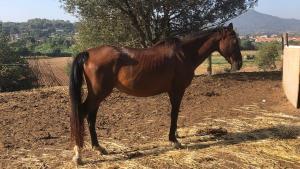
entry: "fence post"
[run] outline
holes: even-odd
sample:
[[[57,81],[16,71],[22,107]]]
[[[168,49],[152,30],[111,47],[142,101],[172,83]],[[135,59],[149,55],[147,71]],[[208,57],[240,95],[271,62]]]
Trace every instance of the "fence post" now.
[[[284,51],[285,46],[289,46],[288,37],[288,33],[283,33],[282,36],[282,52],[281,59],[283,59]]]
[[[284,33],[284,39],[283,43],[284,41],[284,46],[289,46],[288,37],[288,33]]]
[[[281,39],[282,55],[282,57],[284,53],[285,41],[284,34],[282,34]]]
[[[208,58],[208,63],[207,72],[210,77],[212,74],[212,56],[211,54]]]

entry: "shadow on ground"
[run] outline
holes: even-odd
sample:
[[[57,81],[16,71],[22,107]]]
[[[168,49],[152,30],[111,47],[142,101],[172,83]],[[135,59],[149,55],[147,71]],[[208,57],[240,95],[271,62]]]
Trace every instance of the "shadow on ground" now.
[[[280,71],[269,71],[267,72],[245,72],[229,73],[217,74],[210,77],[214,78],[221,79],[225,78],[233,80],[242,81],[247,81],[264,80],[282,80],[282,72]],[[208,76],[206,75],[199,75],[196,77],[203,76]]]
[[[205,141],[198,139],[194,141],[184,144],[184,149],[191,150],[201,149],[206,148],[213,146],[224,145],[232,145],[241,143],[246,142],[253,142],[261,140],[270,139],[297,139],[300,135],[300,126],[291,126],[279,125],[274,127],[258,129],[250,131],[245,132],[231,133],[227,133],[223,135],[219,133],[215,132],[210,139]],[[152,146],[152,147],[141,149],[135,148],[135,150],[126,151],[120,152],[112,152],[102,160],[95,160],[85,161],[84,164],[95,164],[103,162],[112,161],[120,161],[138,158],[153,155],[157,155],[162,154],[169,151],[176,150],[171,146]],[[184,139],[187,138],[195,137],[195,135],[191,135],[189,136],[185,136],[179,137]],[[203,143],[206,141],[216,141],[212,143]],[[105,158],[109,156],[115,156],[110,158]]]

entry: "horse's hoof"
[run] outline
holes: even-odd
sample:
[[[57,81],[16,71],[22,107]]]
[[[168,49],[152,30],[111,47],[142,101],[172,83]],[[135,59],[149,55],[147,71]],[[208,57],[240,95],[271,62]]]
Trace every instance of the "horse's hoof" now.
[[[80,157],[74,156],[72,160],[76,166],[80,165],[84,164],[83,163]]]
[[[102,155],[108,155],[108,151],[104,148],[101,146],[93,146],[93,150],[97,151],[98,152]]]
[[[177,141],[178,142],[171,142],[171,144],[174,148],[179,149],[183,149],[184,148],[181,143]]]
[[[177,138],[181,138],[180,137],[177,131],[175,133],[175,137]]]

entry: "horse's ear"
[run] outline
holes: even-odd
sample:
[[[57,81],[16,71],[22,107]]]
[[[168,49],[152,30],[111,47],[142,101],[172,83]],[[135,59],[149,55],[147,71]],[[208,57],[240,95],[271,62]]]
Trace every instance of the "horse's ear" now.
[[[228,26],[228,29],[233,30],[233,24],[231,22]]]

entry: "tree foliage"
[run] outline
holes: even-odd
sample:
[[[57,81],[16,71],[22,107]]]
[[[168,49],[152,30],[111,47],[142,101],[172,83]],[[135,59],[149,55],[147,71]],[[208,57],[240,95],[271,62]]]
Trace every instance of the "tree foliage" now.
[[[118,19],[114,19],[114,21],[105,21],[105,23],[102,19],[101,22],[95,21],[93,19],[89,20],[85,20],[81,21],[78,25],[77,30],[79,33],[75,35],[76,42],[76,48],[80,51],[84,50],[88,48],[97,46],[104,43],[109,44],[116,44],[114,43],[125,45],[131,45],[136,46],[138,43],[136,39],[138,39],[137,38],[134,33],[130,33],[130,25],[123,25],[122,22],[116,21]]]
[[[0,92],[5,91],[10,91],[22,89],[26,89],[32,87],[34,84],[34,77],[25,60],[19,57],[15,54],[11,48],[8,43],[8,36],[4,33],[3,33],[1,23],[0,26],[0,80]]]
[[[255,4],[258,0],[191,0],[187,1],[177,0],[103,0],[99,1],[95,0],[60,0],[64,5],[65,9],[70,13],[74,14],[81,18],[82,21],[80,31],[79,33],[83,32],[87,36],[92,37],[89,39],[103,43],[112,42],[117,44],[132,43],[132,45],[139,44],[145,47],[156,42],[161,39],[171,36],[180,35],[201,30],[211,26],[220,25],[244,12]],[[83,38],[83,40],[90,38]]]
[[[255,50],[255,46],[254,42],[250,41],[252,40],[246,39],[242,39],[240,42],[240,46],[242,50]]]
[[[260,45],[258,53],[258,57],[256,57],[256,63],[259,69],[265,70],[269,69],[274,70],[272,69],[276,69],[276,60],[279,55],[281,46],[280,43],[276,42],[271,42],[273,43],[265,43]]]

